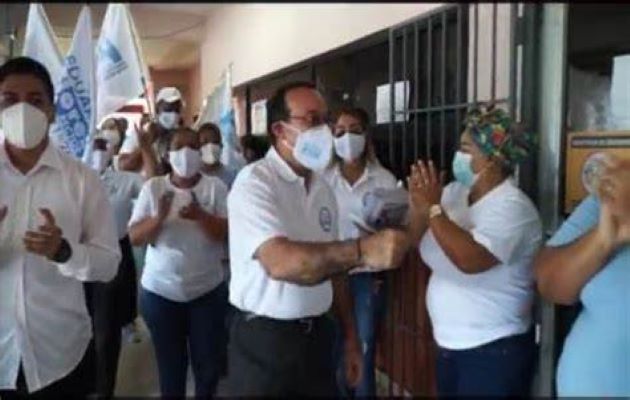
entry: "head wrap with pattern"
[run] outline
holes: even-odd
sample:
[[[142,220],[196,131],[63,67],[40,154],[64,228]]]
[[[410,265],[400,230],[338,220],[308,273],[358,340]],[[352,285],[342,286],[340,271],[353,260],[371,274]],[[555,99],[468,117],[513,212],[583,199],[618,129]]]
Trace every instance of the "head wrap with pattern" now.
[[[507,113],[504,109],[496,108],[492,105],[484,107],[483,105],[474,108],[469,111],[465,120],[465,126],[474,141],[485,155],[498,157],[508,166],[513,167],[525,160],[533,150],[535,145],[535,138],[533,134],[525,131],[521,125],[514,123]]]

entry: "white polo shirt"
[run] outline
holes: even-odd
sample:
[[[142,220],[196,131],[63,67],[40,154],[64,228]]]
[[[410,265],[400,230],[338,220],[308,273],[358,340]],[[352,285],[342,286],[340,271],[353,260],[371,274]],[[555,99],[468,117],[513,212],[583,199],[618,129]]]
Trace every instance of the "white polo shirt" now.
[[[432,270],[427,290],[427,305],[436,341],[440,347],[457,350],[474,348],[501,338],[526,332],[531,325],[531,315],[534,292],[533,259],[539,248],[542,238],[542,226],[537,210],[529,199],[511,180],[507,179],[471,206],[467,205],[470,190],[457,182],[449,184],[444,190],[441,204],[450,219],[459,226],[470,232],[476,242],[482,245],[499,260],[500,264],[484,272],[475,274],[465,274],[454,265],[439,245],[430,229],[424,236],[420,244],[420,256]]]
[[[360,237],[361,233],[352,220],[350,216],[353,215],[361,216],[363,207],[363,197],[369,192],[378,188],[391,189],[396,188],[396,180],[394,176],[377,162],[369,162],[366,167],[361,177],[352,186],[343,176],[339,164],[336,164],[324,172],[322,176],[330,186],[334,192],[338,206],[339,216],[339,234],[341,240],[355,239]],[[366,271],[367,267],[359,267],[350,271],[351,274]]]
[[[225,250],[223,241],[216,241],[208,238],[195,221],[179,218],[179,211],[190,203],[192,199],[191,190],[194,192],[200,204],[205,211],[223,218],[227,216],[226,202],[227,196],[227,187],[217,178],[202,175],[198,183],[191,189],[181,189],[176,187],[171,183],[169,175],[152,178],[144,184],[134,207],[129,226],[157,213],[159,200],[166,191],[175,192],[170,212],[155,243],[147,246],[145,262],[141,283],[144,288],[170,300],[180,302],[190,301],[207,293],[219,285],[225,278],[222,266]]]
[[[232,305],[244,311],[276,319],[287,320],[322,315],[331,308],[333,296],[332,286],[329,280],[315,286],[305,286],[272,279],[254,255],[261,245],[273,238],[285,237],[292,241],[315,242],[327,242],[338,240],[338,215],[336,202],[332,190],[320,177],[313,175],[309,191],[307,192],[304,179],[296,174],[272,146],[265,158],[245,167],[238,175],[228,197],[228,212],[231,278],[229,298]]]

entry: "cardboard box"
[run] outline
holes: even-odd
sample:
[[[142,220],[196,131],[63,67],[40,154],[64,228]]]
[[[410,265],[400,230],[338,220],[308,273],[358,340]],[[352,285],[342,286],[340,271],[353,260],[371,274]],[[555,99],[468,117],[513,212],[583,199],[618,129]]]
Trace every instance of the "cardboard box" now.
[[[630,131],[590,131],[586,132],[570,132],[568,136],[566,160],[565,189],[565,200],[564,205],[565,213],[569,214],[588,194],[583,182],[584,165],[589,158],[598,153],[612,154],[617,157],[630,159]]]

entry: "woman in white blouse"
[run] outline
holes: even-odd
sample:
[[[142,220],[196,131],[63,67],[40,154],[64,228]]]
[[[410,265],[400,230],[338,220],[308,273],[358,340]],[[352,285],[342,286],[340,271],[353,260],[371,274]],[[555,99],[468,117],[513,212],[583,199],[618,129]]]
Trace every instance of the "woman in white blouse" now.
[[[483,110],[474,110],[467,116],[467,126],[461,137],[460,147],[453,161],[454,182],[442,189],[441,180],[432,162],[426,165],[421,161],[413,167],[409,183],[411,205],[410,214],[410,233],[418,244],[421,257],[432,271],[427,290],[427,306],[438,346],[437,371],[438,396],[476,395],[481,396],[512,396],[529,394],[536,352],[532,321],[532,305],[534,292],[533,259],[543,237],[540,218],[532,202],[516,185],[511,176],[517,164],[527,156],[532,146],[532,136],[518,129],[502,109]]]
[[[351,215],[361,216],[363,197],[369,192],[379,188],[390,189],[396,187],[396,181],[393,175],[378,162],[369,135],[369,118],[364,110],[356,108],[344,108],[338,114],[334,128],[335,163],[324,174],[325,179],[334,191],[338,206],[340,240],[355,239],[361,236],[359,230],[352,221]],[[363,365],[360,382],[355,389],[355,396],[375,396],[375,348],[377,325],[383,314],[385,303],[385,287],[383,273],[372,273],[363,268],[359,268],[350,272],[349,283],[354,302],[354,310],[359,338],[363,347]],[[342,392],[346,390],[347,382],[342,382]],[[339,373],[338,376],[344,376],[348,374]]]
[[[227,290],[221,263],[225,249],[223,244],[227,233],[227,187],[217,178],[205,176],[200,173],[201,159],[198,136],[192,129],[176,128],[170,143],[169,160],[173,170],[170,174],[153,178],[145,183],[135,206],[129,225],[130,239],[135,246],[148,244],[141,282],[140,309],[149,329],[154,344],[162,395],[184,397],[186,392],[186,376],[190,357],[195,383],[195,395],[206,397],[213,394],[219,376],[224,332],[224,317],[227,304]]]

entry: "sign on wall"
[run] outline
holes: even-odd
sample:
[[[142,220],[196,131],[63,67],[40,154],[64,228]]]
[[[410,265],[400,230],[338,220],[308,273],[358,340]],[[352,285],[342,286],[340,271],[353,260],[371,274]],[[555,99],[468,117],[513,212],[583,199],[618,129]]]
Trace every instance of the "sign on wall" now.
[[[266,104],[267,100],[263,99],[252,103],[251,108],[252,134],[255,135],[267,135],[267,119]]]

